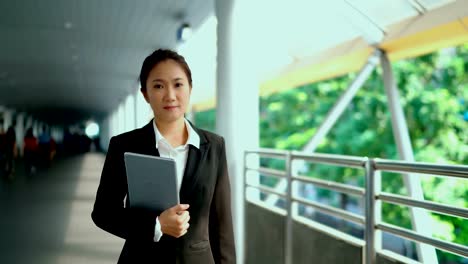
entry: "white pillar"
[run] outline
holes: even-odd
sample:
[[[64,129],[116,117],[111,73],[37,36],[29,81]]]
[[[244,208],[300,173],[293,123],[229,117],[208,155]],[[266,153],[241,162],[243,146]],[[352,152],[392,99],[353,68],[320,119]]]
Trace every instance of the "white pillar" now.
[[[217,127],[217,132],[225,138],[229,172],[231,184],[233,217],[237,257],[237,263],[244,263],[245,258],[244,241],[244,192],[243,159],[245,149],[259,148],[259,104],[258,81],[255,73],[257,69],[254,53],[256,50],[254,46],[255,40],[250,37],[256,34],[249,34],[253,24],[249,18],[253,9],[249,9],[247,1],[241,0],[219,0],[214,2],[217,19],[217,107],[216,121]]]
[[[26,119],[26,122],[25,129],[31,128],[33,125],[33,120],[32,116],[28,116]]]
[[[118,107],[117,110],[116,108],[112,114],[112,131],[111,136],[115,136],[115,135],[119,134],[118,129]]]
[[[5,131],[12,125],[13,119],[12,121],[13,117],[13,111],[8,109],[7,108],[4,112],[4,127]]]
[[[25,133],[24,123],[25,115],[24,113],[19,113],[16,118],[16,125],[15,129],[16,135],[16,139],[19,152],[18,152],[22,157],[23,153],[23,146],[24,140],[23,140]]]
[[[133,97],[133,101],[134,111],[133,109],[134,117],[134,126],[135,128],[139,128],[138,121],[138,96],[143,96],[141,95],[140,95],[138,90],[134,92]]]
[[[39,121],[33,119],[33,134],[37,137],[39,136],[40,132],[40,126]]]
[[[108,145],[110,140],[111,134],[111,117],[110,113],[107,117],[99,122],[100,131],[99,132],[99,143],[101,147],[104,151],[107,151],[108,149]]]
[[[120,102],[117,112],[117,134],[120,134],[124,132],[125,130],[125,104],[123,101],[121,104]]]
[[[137,118],[136,123],[137,121],[137,127],[142,127],[148,123],[152,118],[154,114],[153,113],[151,108],[147,102],[145,100],[141,92],[137,90],[136,95],[136,101],[137,105],[136,106],[137,112],[136,114]]]
[[[135,125],[135,107],[134,103],[135,103],[134,95],[132,94],[131,94],[126,97],[124,111],[125,111],[124,116],[125,114],[125,128],[124,130],[125,132],[133,130],[136,128]]]

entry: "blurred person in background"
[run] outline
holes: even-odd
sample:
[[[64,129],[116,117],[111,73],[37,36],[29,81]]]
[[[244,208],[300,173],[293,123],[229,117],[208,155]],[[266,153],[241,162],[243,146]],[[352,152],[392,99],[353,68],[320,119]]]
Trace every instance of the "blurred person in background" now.
[[[6,152],[6,135],[3,126],[3,120],[0,120],[0,177],[4,177],[6,174],[5,175],[6,169],[5,171],[6,162],[5,164]]]
[[[14,179],[15,167],[15,160],[17,156],[18,153],[17,148],[16,137],[16,133],[13,125],[11,125],[8,129],[5,136],[5,173],[8,180],[12,180]]]
[[[24,148],[23,146],[24,159],[25,169],[27,174],[30,175],[34,174],[36,170],[38,150],[39,147],[37,138],[34,136],[32,128],[28,128],[28,129],[24,138]]]

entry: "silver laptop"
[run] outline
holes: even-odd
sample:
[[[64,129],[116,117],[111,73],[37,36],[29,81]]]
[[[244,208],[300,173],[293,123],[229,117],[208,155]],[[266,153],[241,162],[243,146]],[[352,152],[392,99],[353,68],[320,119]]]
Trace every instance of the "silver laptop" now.
[[[176,165],[173,159],[135,153],[125,152],[124,155],[128,187],[128,196],[130,207],[140,208],[152,210],[163,211],[179,203],[179,197],[176,176]]]

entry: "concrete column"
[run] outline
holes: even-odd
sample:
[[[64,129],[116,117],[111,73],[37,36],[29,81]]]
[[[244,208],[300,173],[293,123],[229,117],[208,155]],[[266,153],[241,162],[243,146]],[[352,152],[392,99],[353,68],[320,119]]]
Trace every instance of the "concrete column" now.
[[[25,129],[27,129],[33,126],[33,120],[32,116],[27,116],[26,119]]]
[[[110,140],[111,134],[111,115],[108,115],[107,117],[99,122],[99,137],[101,148],[105,151],[109,150],[108,149],[108,145]]]
[[[134,110],[135,112],[135,107],[134,102],[135,102],[133,93],[131,94],[126,97],[124,104],[124,111],[125,111],[124,115],[125,123],[124,132],[130,131],[135,129],[135,115]]]
[[[134,112],[133,110],[134,118],[134,126],[135,128],[139,128],[138,121],[138,96],[142,96],[139,91],[139,89],[138,89],[134,92],[133,97],[133,102]]]
[[[59,126],[53,126],[51,129],[51,135],[57,144],[63,142],[64,134],[64,128]]]
[[[33,134],[37,137],[38,137],[40,132],[39,127],[40,126],[39,121],[33,119],[33,125],[32,123],[33,130]]]
[[[119,106],[117,112],[117,133],[115,134],[120,134],[124,132],[125,130],[125,104],[123,101]]]
[[[259,34],[249,34],[253,24],[249,18],[254,10],[246,0],[219,0],[214,2],[217,19],[217,70],[216,129],[218,133],[225,138],[229,172],[231,184],[233,216],[237,255],[237,263],[244,263],[244,240],[244,193],[243,158],[245,149],[254,149],[259,147],[259,104],[258,81],[255,74],[257,70],[254,52],[256,51],[254,45],[256,41],[250,37]]]
[[[8,109],[7,108],[4,112],[4,127],[5,131],[7,130],[10,125],[12,125],[13,119],[13,111]]]
[[[149,105],[145,100],[141,92],[138,90],[135,95],[136,99],[136,110],[137,108],[136,117],[137,127],[142,127],[145,125],[152,119],[153,115],[152,111]]]
[[[16,117],[16,126],[15,128],[17,145],[19,152],[18,152],[22,157],[23,155],[23,148],[24,140],[23,140],[25,133],[24,123],[25,115],[24,113],[19,113]]]
[[[118,113],[117,115],[118,109],[115,109],[111,116],[111,137],[117,135],[118,133]]]

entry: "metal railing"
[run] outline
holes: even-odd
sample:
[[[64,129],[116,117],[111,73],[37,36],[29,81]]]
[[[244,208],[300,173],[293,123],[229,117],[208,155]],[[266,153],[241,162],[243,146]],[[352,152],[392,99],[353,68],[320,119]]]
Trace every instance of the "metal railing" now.
[[[308,154],[296,151],[287,151],[266,149],[251,151],[246,151],[244,172],[245,178],[245,189],[253,188],[269,194],[275,194],[285,199],[286,204],[285,255],[284,263],[288,264],[292,263],[292,205],[296,203],[309,206],[321,212],[341,218],[364,226],[365,254],[364,258],[365,263],[375,263],[377,250],[376,245],[376,231],[381,230],[412,241],[429,244],[444,251],[463,256],[468,258],[468,246],[462,245],[425,236],[413,231],[388,224],[375,217],[380,211],[375,212],[376,204],[381,201],[404,206],[422,208],[435,212],[457,217],[468,218],[468,209],[446,205],[434,202],[417,200],[408,197],[382,192],[375,188],[376,184],[380,185],[380,177],[375,177],[381,172],[413,173],[446,176],[468,179],[468,166],[452,165],[443,165],[426,163],[397,161],[380,159],[370,159],[366,157],[360,157],[325,154]],[[293,182],[309,183],[321,188],[355,196],[365,199],[365,216],[360,215],[299,197],[291,191]],[[296,160],[301,160],[316,164],[324,164],[365,170],[365,188],[298,175],[292,171],[292,162]],[[286,192],[282,192],[270,187],[248,183],[247,176],[247,171],[255,171],[263,175],[287,179]],[[247,166],[247,157],[253,154],[263,157],[285,159],[285,171],[266,168],[251,168]],[[248,196],[244,196],[245,202]]]

